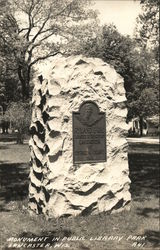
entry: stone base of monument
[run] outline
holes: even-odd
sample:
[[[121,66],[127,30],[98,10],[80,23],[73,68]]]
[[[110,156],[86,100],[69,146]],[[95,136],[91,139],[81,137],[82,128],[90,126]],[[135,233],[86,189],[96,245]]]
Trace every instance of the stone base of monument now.
[[[35,83],[32,102],[33,106],[31,129],[32,137],[30,140],[31,158],[31,164],[29,194],[29,207],[37,213],[43,213],[50,217],[55,217],[84,214],[94,214],[104,212],[110,212],[119,211],[126,208],[131,198],[129,190],[130,186],[129,172],[127,154],[127,146],[126,137],[128,129],[126,122],[127,110],[125,104],[126,100],[123,79],[111,66],[99,59],[86,58],[81,56],[73,56],[75,57],[64,58],[60,57],[51,61],[41,67],[39,65],[39,71],[41,75]]]

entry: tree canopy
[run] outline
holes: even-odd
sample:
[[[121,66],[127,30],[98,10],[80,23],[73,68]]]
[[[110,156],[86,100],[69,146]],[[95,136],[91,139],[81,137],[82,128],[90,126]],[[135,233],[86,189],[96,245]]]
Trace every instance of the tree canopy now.
[[[125,36],[119,33],[117,29],[114,25],[110,24],[111,25],[104,25],[98,32],[96,38],[88,38],[83,48],[83,45],[80,52],[88,56],[98,57],[102,59],[106,62],[114,66],[117,72],[123,76],[126,91],[128,111],[128,116],[127,120],[131,119],[138,116],[145,117],[153,115],[158,113],[158,97],[159,99],[158,84],[159,80],[158,73],[158,67],[154,51],[142,46],[137,40],[136,38],[130,38],[129,36]],[[152,105],[150,104],[152,101]]]
[[[82,41],[88,35],[94,33],[95,22],[96,18],[96,12],[88,8],[90,4],[90,0],[49,0],[45,1],[41,0],[9,0],[1,2],[0,21],[0,40],[1,46],[0,53],[4,59],[5,58],[7,67],[12,72],[17,72],[22,88],[22,94],[24,98],[29,98],[30,83],[32,72],[32,66],[39,61],[60,53],[64,54],[71,53],[71,49],[78,39]]]
[[[159,12],[160,0],[141,0],[142,12],[138,17],[137,19],[137,23],[135,32],[135,36],[137,40],[139,45],[142,47],[146,47],[149,49],[150,49],[154,50],[156,59],[158,60],[159,39]]]
[[[135,36],[136,45],[139,50],[139,56],[137,56],[137,63],[135,63],[141,67],[136,68],[137,74],[137,80],[135,80],[134,87],[132,93],[129,93],[129,114],[131,117],[136,115],[143,117],[151,116],[157,114],[158,116],[159,102],[159,8],[160,0],[141,0],[142,11],[139,15],[137,19],[137,23],[136,27]]]
[[[114,66],[117,72],[121,74],[124,78],[125,82],[125,87],[127,90],[131,88],[132,82],[132,74],[133,76],[131,61],[132,56],[133,58],[134,52],[134,42],[129,36],[125,36],[119,33],[115,25],[111,24],[107,25],[104,25],[98,30],[97,35],[95,38],[88,38],[86,42],[81,48],[80,53],[84,54],[88,56],[98,57],[102,59],[106,62]]]

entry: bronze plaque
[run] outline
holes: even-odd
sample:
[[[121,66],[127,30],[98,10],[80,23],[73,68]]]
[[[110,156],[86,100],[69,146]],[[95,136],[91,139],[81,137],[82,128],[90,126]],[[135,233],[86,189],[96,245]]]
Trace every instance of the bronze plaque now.
[[[73,112],[73,162],[76,163],[87,163],[102,162],[106,161],[106,122],[105,113],[99,111],[99,108],[96,103],[95,103],[91,101],[87,101],[83,103],[82,103],[79,109],[79,112]]]

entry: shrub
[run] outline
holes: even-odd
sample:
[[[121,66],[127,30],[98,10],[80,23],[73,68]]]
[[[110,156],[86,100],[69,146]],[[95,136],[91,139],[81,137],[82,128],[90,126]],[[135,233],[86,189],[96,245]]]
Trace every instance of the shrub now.
[[[8,106],[7,110],[5,114],[5,118],[6,120],[9,119],[12,124],[13,127],[16,131],[17,129],[17,143],[18,143],[22,144],[24,139],[24,134],[27,133],[28,133],[31,119],[31,108],[29,103],[19,102],[13,102]]]

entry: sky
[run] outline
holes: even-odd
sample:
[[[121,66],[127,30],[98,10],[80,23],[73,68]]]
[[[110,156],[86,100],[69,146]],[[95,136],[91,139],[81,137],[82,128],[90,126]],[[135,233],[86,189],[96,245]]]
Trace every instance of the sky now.
[[[136,18],[140,12],[141,10],[140,1],[128,0],[95,0],[95,4],[94,8],[99,10],[98,11],[100,12],[99,17],[101,24],[108,23],[114,23],[116,26],[119,32],[125,35],[128,35],[133,36],[134,29],[135,27]]]

